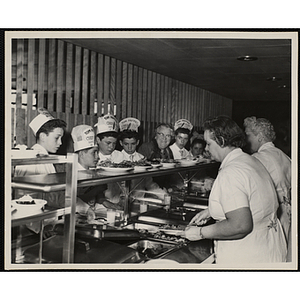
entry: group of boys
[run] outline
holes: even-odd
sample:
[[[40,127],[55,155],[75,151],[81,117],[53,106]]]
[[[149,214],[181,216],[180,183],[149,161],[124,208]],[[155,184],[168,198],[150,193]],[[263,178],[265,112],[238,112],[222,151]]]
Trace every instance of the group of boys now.
[[[188,141],[190,133],[193,127],[189,121],[181,119],[175,123],[175,142],[173,146],[169,147],[173,134],[173,130],[172,126],[165,124],[160,124],[156,129],[156,133],[154,138],[150,143],[152,148],[147,152],[149,143],[143,143],[140,153],[136,151],[140,141],[139,132],[140,120],[133,118],[126,118],[119,122],[113,115],[109,114],[102,117],[99,117],[94,129],[91,125],[79,125],[74,127],[71,132],[73,142],[74,152],[78,154],[78,170],[86,170],[90,168],[94,168],[101,162],[108,160],[114,163],[120,163],[123,161],[138,161],[144,159],[152,160],[156,158],[164,158],[168,159],[186,158],[191,154],[184,148]],[[39,114],[31,121],[29,125],[33,132],[36,138],[36,144],[31,148],[37,150],[41,154],[46,155],[50,153],[56,153],[62,143],[62,139],[66,126],[65,121],[53,117],[46,109],[43,108],[38,110]],[[91,206],[96,206],[101,212],[107,208],[121,209],[120,196],[122,189],[119,184],[113,183],[106,185],[102,185],[92,189],[78,189],[77,208],[79,212],[87,212]],[[41,164],[37,165],[17,166],[15,170],[15,176],[21,176],[37,174],[47,174],[56,172],[54,164]],[[162,198],[166,192],[164,186],[155,181],[150,177],[142,179],[132,180],[132,186],[138,186],[139,190],[150,191],[155,194],[158,198]],[[55,207],[64,207],[64,196],[60,193],[51,193],[46,196],[49,205]],[[120,151],[116,149],[118,140],[123,149]],[[145,195],[136,193],[136,197]]]

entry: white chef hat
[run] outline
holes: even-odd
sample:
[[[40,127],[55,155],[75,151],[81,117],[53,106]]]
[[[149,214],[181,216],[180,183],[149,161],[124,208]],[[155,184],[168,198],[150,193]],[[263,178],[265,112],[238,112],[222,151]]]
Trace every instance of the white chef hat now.
[[[78,125],[72,129],[71,135],[74,143],[74,150],[75,152],[81,150],[86,149],[97,146],[96,144],[95,146],[95,135],[94,131],[92,127],[88,125]]]
[[[93,126],[97,127],[97,134],[103,133],[106,132],[118,132],[119,127],[118,122],[118,121],[113,115],[109,114],[107,114],[102,117],[98,117],[98,123],[97,123]]]
[[[126,118],[121,121],[120,120],[119,126],[120,124],[120,130],[121,132],[127,130],[135,131],[138,132],[138,127],[140,126],[140,122],[139,120],[135,118],[129,117],[130,118]]]
[[[38,108],[38,110],[39,114],[29,123],[29,127],[32,129],[35,136],[39,129],[46,123],[51,120],[52,120],[56,119],[44,108]]]
[[[184,128],[189,130],[190,132],[193,128],[193,125],[190,123],[191,122],[185,119],[180,119],[176,121],[174,127],[175,132],[178,128]]]

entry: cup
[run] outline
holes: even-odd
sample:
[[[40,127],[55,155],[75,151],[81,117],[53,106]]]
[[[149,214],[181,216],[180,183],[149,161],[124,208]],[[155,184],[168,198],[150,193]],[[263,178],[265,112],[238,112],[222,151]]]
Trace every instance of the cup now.
[[[124,211],[120,210],[117,210],[116,213],[116,217],[115,217],[117,222],[123,222],[124,220]]]
[[[164,196],[164,200],[165,208],[167,211],[170,209],[171,201],[171,196],[169,194],[165,194]]]
[[[140,213],[143,213],[147,211],[148,210],[148,206],[147,203],[142,201],[140,204]]]
[[[116,211],[112,209],[107,209],[107,220],[108,224],[113,225],[115,224]]]

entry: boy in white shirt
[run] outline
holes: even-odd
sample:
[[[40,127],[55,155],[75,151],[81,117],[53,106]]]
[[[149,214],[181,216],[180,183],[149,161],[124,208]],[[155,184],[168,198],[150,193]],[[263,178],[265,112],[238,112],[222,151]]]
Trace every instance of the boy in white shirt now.
[[[98,147],[95,141],[95,136],[94,131],[92,127],[88,125],[78,125],[72,129],[71,135],[73,140],[74,152],[78,154],[78,171],[82,171],[87,170],[95,167],[99,159],[98,154]],[[88,219],[93,220],[95,217],[95,213],[99,214],[103,217],[106,217],[107,208],[111,208],[118,209],[114,204],[105,199],[104,192],[107,188],[107,185],[100,185],[91,187],[78,188],[77,195],[76,211],[83,214],[87,213]]]
[[[120,123],[120,132],[119,139],[120,145],[124,148],[121,152],[123,155],[123,160],[135,162],[145,159],[143,155],[136,151],[136,149],[139,144],[139,137],[138,128],[140,125],[140,120],[133,118],[125,118]],[[167,192],[160,188],[158,184],[153,181],[152,177],[146,177],[142,179],[135,179],[131,181],[131,188],[136,188],[139,190],[150,191],[154,193],[157,197],[163,200],[166,193]],[[131,191],[131,195],[135,197],[144,197],[145,192],[139,192]]]
[[[106,115],[98,118],[98,122],[94,125],[97,129],[97,134],[96,139],[99,149],[99,160],[98,164],[104,161],[110,161],[114,163],[121,163],[123,160],[123,154],[119,151],[115,149],[117,142],[118,132],[119,126],[118,121],[111,113]],[[107,199],[114,204],[119,206],[120,200],[119,188],[117,183],[110,183],[106,185],[109,186],[108,187],[104,194]]]
[[[175,134],[175,141],[170,147],[173,153],[174,159],[185,159],[189,157],[189,152],[185,147],[189,139],[190,134],[193,127],[193,126],[189,121],[184,119],[179,119],[181,120],[176,121],[174,126]]]
[[[120,151],[116,150],[115,149],[117,141],[118,133],[118,127],[119,127],[117,119],[113,116],[109,114],[98,118],[98,123],[94,124],[97,129],[97,135],[96,140],[99,147],[99,162],[102,162],[106,160],[110,160],[112,162],[119,163],[123,161],[123,156]]]

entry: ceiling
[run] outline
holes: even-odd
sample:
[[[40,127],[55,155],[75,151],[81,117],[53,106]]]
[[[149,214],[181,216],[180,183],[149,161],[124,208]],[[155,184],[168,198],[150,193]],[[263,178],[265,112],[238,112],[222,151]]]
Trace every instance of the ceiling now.
[[[291,101],[291,39],[210,39],[164,38],[81,38],[64,40],[77,45],[147,69],[218,94],[236,101]],[[247,55],[257,57],[255,61],[241,61],[236,58]]]

